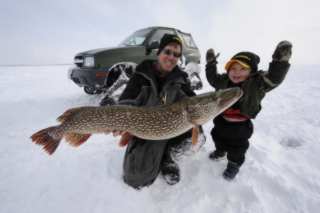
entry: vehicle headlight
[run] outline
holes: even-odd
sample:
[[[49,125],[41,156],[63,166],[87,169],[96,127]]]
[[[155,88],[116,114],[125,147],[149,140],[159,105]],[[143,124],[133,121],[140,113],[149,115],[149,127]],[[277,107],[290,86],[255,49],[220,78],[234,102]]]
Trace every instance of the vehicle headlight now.
[[[95,63],[94,58],[93,56],[88,56],[84,57],[84,66],[87,67],[94,67]]]

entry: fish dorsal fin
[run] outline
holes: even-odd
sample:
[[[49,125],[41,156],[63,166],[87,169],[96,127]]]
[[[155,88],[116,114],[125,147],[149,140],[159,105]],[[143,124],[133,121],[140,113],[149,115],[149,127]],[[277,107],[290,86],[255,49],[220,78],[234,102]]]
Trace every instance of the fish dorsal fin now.
[[[77,108],[73,108],[69,109],[62,114],[62,115],[57,118],[57,121],[62,123],[69,119],[71,117],[76,113],[84,109],[85,108],[89,108],[87,107],[75,107]]]

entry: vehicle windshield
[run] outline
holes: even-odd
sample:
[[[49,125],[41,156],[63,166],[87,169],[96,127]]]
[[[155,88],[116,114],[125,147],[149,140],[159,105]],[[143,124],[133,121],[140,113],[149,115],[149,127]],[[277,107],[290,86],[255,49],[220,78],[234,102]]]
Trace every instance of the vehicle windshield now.
[[[127,38],[122,42],[121,41],[120,46],[133,46],[142,45],[150,31],[152,30],[150,29],[144,29],[135,32]]]
[[[190,34],[187,34],[180,32],[181,36],[182,34],[183,39],[185,42],[186,46],[193,48],[197,48],[195,43],[193,39]]]

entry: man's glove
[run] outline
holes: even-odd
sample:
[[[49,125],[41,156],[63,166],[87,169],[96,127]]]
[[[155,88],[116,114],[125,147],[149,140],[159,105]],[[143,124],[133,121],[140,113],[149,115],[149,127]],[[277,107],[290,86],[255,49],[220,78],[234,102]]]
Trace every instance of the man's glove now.
[[[281,41],[277,46],[272,56],[272,59],[275,61],[283,61],[288,62],[291,57],[292,53],[292,46],[291,42],[287,41]]]
[[[216,56],[214,50],[211,48],[207,50],[206,56],[206,60],[207,64],[210,63],[217,63],[217,58],[218,58],[220,54],[219,52]]]

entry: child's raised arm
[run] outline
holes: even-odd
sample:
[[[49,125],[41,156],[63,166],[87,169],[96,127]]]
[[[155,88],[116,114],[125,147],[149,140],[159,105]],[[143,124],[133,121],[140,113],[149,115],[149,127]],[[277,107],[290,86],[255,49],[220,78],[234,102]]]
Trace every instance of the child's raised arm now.
[[[217,89],[221,88],[222,84],[225,82],[226,82],[227,75],[225,74],[218,74],[217,72],[217,68],[216,63],[217,65],[217,59],[219,55],[219,52],[216,56],[213,49],[208,49],[206,55],[206,63],[207,61],[206,68],[206,76],[208,81],[213,87]]]
[[[277,46],[272,56],[272,61],[269,65],[269,69],[268,71],[263,77],[267,91],[269,91],[281,84],[285,77],[290,67],[289,60],[292,54],[292,44],[288,41],[281,41]]]

